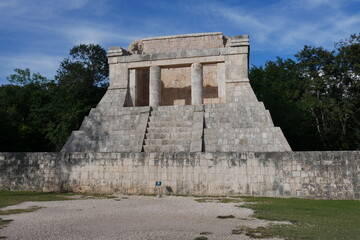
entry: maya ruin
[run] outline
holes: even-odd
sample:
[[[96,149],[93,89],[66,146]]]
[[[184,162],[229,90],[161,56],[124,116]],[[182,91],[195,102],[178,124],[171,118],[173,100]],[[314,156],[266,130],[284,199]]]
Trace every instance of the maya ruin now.
[[[85,118],[79,130],[73,131],[60,153],[0,153],[0,189],[22,190],[59,191],[140,194],[155,194],[155,182],[162,181],[162,186],[176,194],[189,195],[248,195],[257,196],[350,199],[360,199],[360,152],[293,152],[280,128],[274,126],[269,112],[265,108],[263,103],[258,101],[251,87],[248,77],[250,45],[248,35],[228,37],[218,32],[148,38],[136,41],[126,49],[119,47],[109,47],[108,56],[110,72],[110,86],[101,101]]]
[[[61,151],[70,152],[240,152],[244,151],[269,152],[292,151],[280,128],[275,128],[270,115],[262,103],[258,102],[248,80],[249,39],[247,34],[230,38],[220,33],[204,33],[143,39],[133,42],[127,51],[117,46],[110,48],[108,55],[110,67],[110,87],[98,106],[86,117],[79,131],[74,131]]]

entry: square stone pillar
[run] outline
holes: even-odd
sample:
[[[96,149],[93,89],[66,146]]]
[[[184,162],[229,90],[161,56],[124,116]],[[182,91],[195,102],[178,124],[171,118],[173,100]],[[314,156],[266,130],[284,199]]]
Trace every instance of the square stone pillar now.
[[[135,106],[136,94],[136,79],[137,75],[136,71],[138,70],[134,69],[129,69],[129,92],[131,100],[133,104],[133,106]]]
[[[221,63],[217,63],[217,70],[218,88],[218,93],[219,103],[226,103],[226,86],[225,69],[225,63],[223,62]]]
[[[159,66],[151,66],[150,69],[149,88],[149,105],[152,106],[160,106],[161,102],[161,70]]]
[[[193,63],[191,66],[191,84],[192,82],[191,89],[191,103],[192,105],[196,105],[203,104],[203,69],[202,64],[198,63]]]

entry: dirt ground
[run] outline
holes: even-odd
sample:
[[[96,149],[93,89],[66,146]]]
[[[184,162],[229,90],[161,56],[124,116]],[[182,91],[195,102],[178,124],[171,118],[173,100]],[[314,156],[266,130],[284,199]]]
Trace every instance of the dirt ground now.
[[[198,202],[192,197],[165,196],[161,198],[146,196],[124,196],[120,195],[113,199],[87,199],[47,202],[27,202],[19,205],[8,207],[3,209],[11,209],[28,208],[32,206],[43,207],[35,212],[1,216],[5,219],[14,219],[9,225],[0,231],[0,236],[5,236],[9,239],[44,239],[48,240],[57,239],[129,239],[133,240],[156,239],[188,239],[192,240],[202,236],[208,239],[251,239],[244,234],[238,235],[232,234],[232,230],[240,226],[248,226],[254,228],[261,226],[266,226],[269,222],[250,217],[252,210],[245,208],[235,207],[240,203]],[[234,215],[234,218],[221,219],[216,216]]]

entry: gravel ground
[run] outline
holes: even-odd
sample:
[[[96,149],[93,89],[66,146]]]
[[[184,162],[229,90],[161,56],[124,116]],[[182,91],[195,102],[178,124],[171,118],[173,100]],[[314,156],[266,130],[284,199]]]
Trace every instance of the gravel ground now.
[[[86,199],[66,201],[42,202],[28,202],[2,209],[12,209],[27,208],[33,206],[44,207],[34,212],[2,216],[3,219],[14,219],[9,225],[0,231],[0,235],[6,236],[10,239],[42,239],[46,240],[59,239],[127,239],[131,240],[158,239],[188,239],[193,240],[203,232],[209,232],[208,239],[251,239],[244,235],[234,235],[230,232],[238,226],[248,226],[254,228],[261,226],[265,226],[270,222],[251,218],[252,210],[245,208],[236,207],[234,203],[223,203],[213,202],[199,203],[192,197],[181,197],[167,196],[160,198],[145,196],[118,196],[118,199]],[[220,215],[234,215],[236,218],[222,219],[216,218]]]

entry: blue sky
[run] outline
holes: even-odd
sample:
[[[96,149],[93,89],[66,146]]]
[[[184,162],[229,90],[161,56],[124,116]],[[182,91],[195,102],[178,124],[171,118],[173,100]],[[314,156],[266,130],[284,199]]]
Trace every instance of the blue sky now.
[[[14,68],[29,68],[33,72],[39,72],[52,80],[60,63],[74,45],[82,43],[96,43],[101,45],[106,49],[110,46],[121,46],[126,49],[133,40],[150,37],[202,32],[222,32],[227,36],[246,34],[250,35],[251,50],[250,63],[259,66],[264,64],[266,60],[275,60],[276,56],[287,58],[292,56],[305,45],[322,46],[331,49],[334,43],[344,38],[348,38],[350,34],[360,32],[360,0],[280,0],[276,1],[264,0],[169,0],[130,1],[126,0],[0,0],[0,84],[7,83],[6,77],[13,73]]]

